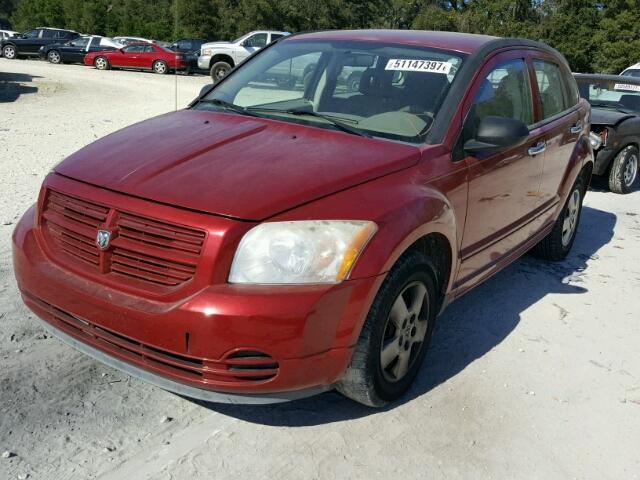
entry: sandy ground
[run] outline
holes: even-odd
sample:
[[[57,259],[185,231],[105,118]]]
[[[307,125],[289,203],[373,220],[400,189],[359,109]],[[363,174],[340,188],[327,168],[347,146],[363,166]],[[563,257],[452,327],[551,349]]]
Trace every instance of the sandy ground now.
[[[9,237],[19,216],[36,198],[41,180],[54,164],[83,145],[121,127],[174,108],[174,77],[131,72],[101,72],[81,66],[55,66],[39,62],[0,60],[0,366],[0,452],[11,451],[11,458],[0,458],[0,478],[69,479],[331,479],[335,478],[524,479],[640,479],[640,192],[621,197],[602,190],[589,192],[578,237],[571,255],[564,263],[551,265],[526,257],[453,305],[442,317],[421,375],[406,400],[383,411],[368,410],[333,393],[279,406],[255,407],[199,405],[133,379],[85,357],[46,335],[20,300],[13,278]],[[206,77],[178,77],[178,106],[184,106],[207,81]]]

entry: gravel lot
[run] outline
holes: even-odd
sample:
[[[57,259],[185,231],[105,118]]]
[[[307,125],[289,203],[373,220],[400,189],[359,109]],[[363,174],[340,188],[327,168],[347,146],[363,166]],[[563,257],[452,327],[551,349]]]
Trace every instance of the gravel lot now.
[[[0,479],[30,478],[39,479],[247,479],[419,478],[640,479],[640,192],[621,197],[598,189],[588,194],[580,231],[571,256],[562,264],[543,264],[527,256],[453,305],[442,317],[423,371],[405,401],[384,411],[369,410],[332,393],[280,406],[256,407],[199,405],[148,385],[95,362],[47,336],[21,302],[13,277],[9,238],[19,216],[36,199],[40,182],[53,165],[80,147],[119,128],[175,108],[175,77],[133,72],[100,71],[80,66],[56,66],[34,61],[0,60],[0,323],[0,452],[11,452],[0,458]],[[178,107],[195,96],[208,77],[178,77]]]

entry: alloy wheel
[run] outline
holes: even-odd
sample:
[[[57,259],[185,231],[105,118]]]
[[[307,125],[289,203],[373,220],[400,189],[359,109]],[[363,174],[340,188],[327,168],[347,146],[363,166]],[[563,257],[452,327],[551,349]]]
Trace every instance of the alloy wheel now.
[[[387,381],[394,383],[399,381],[406,376],[418,357],[423,345],[428,328],[428,294],[426,286],[422,282],[416,281],[405,287],[395,300],[389,313],[385,327],[380,353],[380,365],[383,376]]]
[[[228,70],[227,69],[223,67],[219,67],[214,73],[217,80],[218,79],[219,80],[225,77],[228,72]]]
[[[98,57],[95,61],[95,65],[98,69],[102,70],[106,69],[107,65],[107,60],[101,57]]]
[[[624,174],[624,182],[627,187],[631,187],[636,179],[638,170],[638,155],[633,154],[628,157],[625,167]]]
[[[5,58],[10,59],[14,59],[16,55],[16,53],[15,48],[11,46],[7,46],[6,48],[5,46],[3,53]]]
[[[567,247],[570,243],[574,235],[577,226],[580,209],[581,192],[577,188],[573,190],[568,201],[563,224],[562,235],[562,243],[564,247]]]
[[[159,62],[161,61],[155,63],[154,68],[157,74],[162,74],[166,73],[167,69],[167,65],[163,62]]]
[[[60,63],[61,59],[61,58],[58,52],[54,51],[50,51],[48,55],[48,58],[50,62],[56,64]]]

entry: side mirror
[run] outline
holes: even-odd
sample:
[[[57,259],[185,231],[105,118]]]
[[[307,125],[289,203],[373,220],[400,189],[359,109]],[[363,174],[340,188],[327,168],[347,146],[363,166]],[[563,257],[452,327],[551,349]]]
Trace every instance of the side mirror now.
[[[525,143],[530,133],[528,127],[521,121],[516,119],[493,116],[487,116],[481,120],[474,139],[467,140],[464,144],[464,150],[470,153],[474,153],[486,151],[495,151],[512,147],[516,147]]]
[[[215,84],[205,84],[201,89],[198,95],[198,98],[200,98],[208,92],[214,85]]]

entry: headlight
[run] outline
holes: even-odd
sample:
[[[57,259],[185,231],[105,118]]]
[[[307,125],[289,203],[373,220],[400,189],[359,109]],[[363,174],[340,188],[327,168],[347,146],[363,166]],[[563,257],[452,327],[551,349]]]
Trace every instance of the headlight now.
[[[202,49],[202,55],[211,55],[213,52],[213,48],[206,48]]]
[[[593,132],[590,132],[589,137],[590,142],[593,149],[596,150],[601,147],[603,142],[600,136],[600,135],[597,134]]]
[[[229,283],[262,284],[302,284],[337,283],[347,278],[355,262],[366,245],[377,229],[376,223],[365,221],[291,221],[283,222],[264,223],[255,227],[245,234],[237,250],[233,261],[229,278]]]

